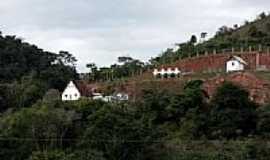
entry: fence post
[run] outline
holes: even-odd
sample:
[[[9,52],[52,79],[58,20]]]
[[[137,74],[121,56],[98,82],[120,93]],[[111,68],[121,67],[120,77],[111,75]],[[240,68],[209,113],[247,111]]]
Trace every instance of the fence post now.
[[[232,53],[236,52],[235,51],[234,47],[232,47]]]
[[[252,48],[253,47],[249,46],[249,52],[252,52]]]
[[[259,52],[262,52],[262,45],[260,43],[259,48]]]
[[[214,56],[215,54],[216,56],[216,52],[217,52],[215,48],[213,51]]]
[[[245,52],[244,51],[243,47],[241,47],[240,50],[241,53]]]
[[[205,51],[205,56],[208,56],[208,51]]]

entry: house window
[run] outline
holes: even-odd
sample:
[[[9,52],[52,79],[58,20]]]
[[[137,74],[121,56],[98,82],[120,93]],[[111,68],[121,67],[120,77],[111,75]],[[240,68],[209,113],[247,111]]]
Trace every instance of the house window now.
[[[65,97],[67,98],[68,96],[66,93]]]
[[[236,65],[234,64],[236,63],[232,62],[232,66]]]
[[[77,97],[77,94],[74,94],[75,97]]]

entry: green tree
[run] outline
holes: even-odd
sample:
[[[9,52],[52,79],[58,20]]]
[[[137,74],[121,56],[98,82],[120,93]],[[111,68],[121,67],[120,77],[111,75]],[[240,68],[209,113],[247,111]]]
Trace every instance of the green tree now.
[[[64,139],[72,137],[69,131],[72,127],[72,123],[75,116],[75,113],[71,111],[67,111],[63,109],[59,109],[49,108],[45,106],[39,106],[37,107],[23,109],[14,113],[4,115],[0,121],[0,138],[5,141],[0,141],[0,154],[1,158],[6,159],[10,159],[19,160],[27,158],[33,151],[40,151],[54,149],[59,148],[59,149],[67,147],[69,143]]]
[[[186,139],[198,139],[203,136],[207,133],[207,113],[208,105],[206,99],[207,101],[208,96],[207,94],[202,88],[203,81],[199,80],[192,80],[187,83],[184,87],[184,91],[181,106],[185,108],[185,112],[180,116],[182,116],[181,121],[181,136]]]
[[[57,56],[59,63],[61,63],[68,66],[75,67],[76,65],[77,60],[72,54],[67,51],[60,51],[58,55]]]
[[[126,107],[121,107],[108,105],[99,110],[94,114],[89,116],[89,124],[84,134],[84,138],[82,139],[81,146],[83,148],[90,148],[95,149],[104,153],[104,157],[108,159],[115,160],[130,160],[141,159],[144,157],[144,153],[149,144],[151,144],[153,140],[152,134],[156,132],[152,132],[152,128],[146,124],[144,124],[140,121],[140,117],[133,112],[132,111],[128,111]]]
[[[210,126],[210,137],[213,138],[222,138],[222,137],[230,139],[232,138],[236,138],[240,136],[246,136],[254,133],[256,126],[256,114],[255,110],[257,105],[251,101],[250,101],[249,97],[249,93],[245,90],[238,86],[228,82],[226,82],[218,88],[216,93],[213,97],[213,99],[211,102],[211,108],[209,117],[210,121],[209,128]]]
[[[261,12],[263,13],[259,14],[258,18],[259,16],[259,19],[265,19],[267,16],[265,12]]]
[[[118,57],[118,62],[121,63],[128,63],[134,60],[132,59],[134,58],[127,56],[121,56],[123,57]]]
[[[258,112],[257,128],[257,133],[262,136],[267,137],[269,137],[270,129],[270,106],[268,105],[263,107],[262,107],[258,109],[257,114]]]
[[[194,35],[192,35],[190,41],[190,43],[194,44],[197,43],[197,37]]]
[[[90,63],[85,66],[88,68],[89,68],[89,77],[91,81],[95,81],[97,78],[98,72],[98,68],[95,63]]]
[[[191,81],[185,85],[183,92],[180,94],[173,94],[166,90],[161,90],[157,88],[156,89],[144,90],[143,97],[143,108],[142,112],[146,113],[152,123],[156,125],[160,125],[169,122],[176,124],[179,128],[187,113],[191,110],[195,110],[201,112],[205,108],[206,104],[206,96],[205,92],[201,89],[202,81],[197,80],[195,81]]]

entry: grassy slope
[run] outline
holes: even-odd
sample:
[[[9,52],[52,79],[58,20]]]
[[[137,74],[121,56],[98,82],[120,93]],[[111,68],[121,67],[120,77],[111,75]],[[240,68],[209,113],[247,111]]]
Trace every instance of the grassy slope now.
[[[241,39],[246,40],[244,39],[251,38],[248,36],[248,32],[251,26],[256,26],[256,27],[258,30],[263,32],[269,35],[270,35],[269,29],[267,28],[267,24],[270,24],[270,16],[267,16],[266,18],[258,20],[255,20],[255,21],[241,27],[237,30],[232,33],[232,36],[237,36]]]
[[[205,44],[214,43],[218,43],[221,41],[230,41],[233,39],[239,40],[242,41],[246,41],[254,38],[252,36],[251,38],[249,31],[252,26],[255,26],[258,30],[259,31],[263,32],[263,33],[268,35],[266,36],[270,36],[270,15],[265,18],[261,19],[257,19],[247,24],[241,26],[237,29],[233,30],[231,33],[223,35],[216,36],[212,38],[208,41],[205,42]]]

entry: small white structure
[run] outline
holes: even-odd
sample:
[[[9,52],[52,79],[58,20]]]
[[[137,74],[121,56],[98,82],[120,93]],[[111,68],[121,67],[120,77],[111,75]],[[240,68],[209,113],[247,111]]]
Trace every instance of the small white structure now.
[[[112,102],[113,100],[113,96],[105,96],[105,98],[104,96],[102,100],[105,102]]]
[[[246,65],[248,65],[247,62],[246,62],[240,57],[236,56],[232,56],[226,63],[226,72],[227,72],[243,71],[244,70]]]
[[[129,99],[129,95],[125,93],[117,93],[114,97],[115,100],[118,101],[128,101]]]
[[[78,82],[77,85],[72,81],[71,80],[63,92],[61,97],[62,101],[76,101],[80,99],[82,97],[88,98],[94,100],[100,100],[106,102],[112,102],[123,101],[127,101],[129,100],[129,96],[127,93],[121,92],[116,93],[112,95],[106,96],[105,96],[101,93],[96,92],[82,87],[87,87],[85,86],[81,86]]]
[[[156,77],[162,77],[160,78],[165,77],[176,77],[180,75],[181,73],[181,72],[177,67],[173,69],[172,68],[168,68],[166,69],[162,68],[161,70],[155,69],[154,68],[153,75]]]
[[[80,92],[76,86],[73,82],[74,81],[70,81],[68,85],[62,94],[62,101],[75,101],[80,99],[81,97],[81,96]]]
[[[92,93],[92,99],[95,100],[103,100],[103,95],[100,93]]]

